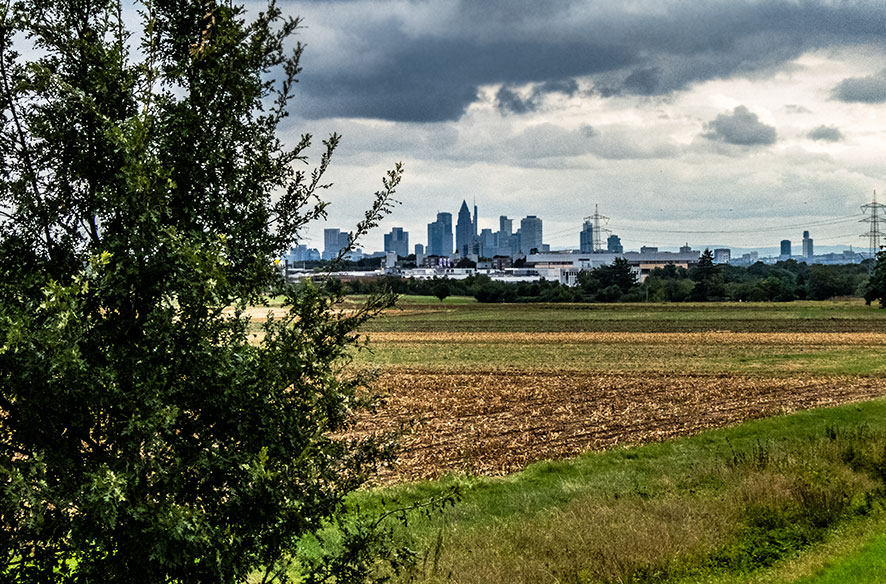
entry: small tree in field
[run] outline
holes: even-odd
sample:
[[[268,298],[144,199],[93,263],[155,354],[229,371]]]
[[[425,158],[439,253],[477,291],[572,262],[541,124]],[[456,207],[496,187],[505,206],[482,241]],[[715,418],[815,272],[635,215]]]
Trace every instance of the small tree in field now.
[[[338,136],[326,140],[316,169],[301,170],[310,135],[291,148],[280,143],[275,130],[286,115],[302,49],[287,43],[299,25],[272,4],[250,21],[241,8],[222,1],[146,0],[139,8],[143,30],[133,37],[126,30],[119,0],[27,0],[0,8],[0,410],[0,574],[10,582],[229,582],[285,580],[295,544],[341,513],[343,497],[362,483],[382,453],[373,443],[338,440],[361,401],[355,393],[364,381],[344,370],[356,327],[391,300],[378,296],[352,314],[331,310],[337,295],[285,284],[273,263],[308,222],[324,216],[325,203],[317,197]],[[339,555],[312,559],[307,580],[363,581],[381,549],[372,530],[355,527],[346,532]],[[394,168],[350,239],[359,237],[389,211],[402,168]],[[257,326],[244,314],[247,306],[261,304],[272,294],[283,299],[283,315]],[[28,62],[15,52],[13,38],[35,56]]]
[[[442,302],[450,295],[450,288],[448,282],[439,282],[434,286],[433,291],[434,295]]]

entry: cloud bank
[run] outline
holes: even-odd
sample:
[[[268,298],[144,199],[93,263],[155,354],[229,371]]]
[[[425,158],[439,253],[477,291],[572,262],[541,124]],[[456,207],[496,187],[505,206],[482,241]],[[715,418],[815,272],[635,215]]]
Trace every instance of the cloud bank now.
[[[776,140],[776,129],[761,122],[756,114],[749,111],[747,107],[742,105],[735,108],[731,114],[719,114],[716,119],[706,124],[706,132],[702,135],[709,139],[739,146],[762,146],[774,144]]]
[[[302,86],[302,112],[311,117],[359,117],[401,121],[431,122],[458,119],[477,98],[480,86],[505,85],[499,101],[503,113],[521,113],[536,108],[539,100],[514,94],[513,87],[536,83],[554,92],[574,85],[576,78],[588,78],[599,95],[663,96],[685,89],[689,84],[739,74],[752,74],[780,65],[815,48],[861,43],[885,43],[881,25],[886,19],[886,5],[872,3],[780,0],[761,2],[749,0],[691,3],[674,0],[625,2],[562,0],[542,4],[532,1],[416,0],[406,1],[351,0],[331,2],[315,1],[293,7],[305,16],[306,66]],[[846,80],[833,90],[836,100],[873,102],[886,100],[886,76],[882,75]]]

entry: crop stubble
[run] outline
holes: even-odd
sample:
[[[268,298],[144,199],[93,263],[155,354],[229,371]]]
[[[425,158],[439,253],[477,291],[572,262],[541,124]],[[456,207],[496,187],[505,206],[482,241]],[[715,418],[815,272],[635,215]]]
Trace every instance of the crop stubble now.
[[[470,333],[438,332],[371,332],[372,343],[379,352],[402,343],[425,347],[431,361],[426,365],[389,365],[375,387],[387,396],[386,404],[375,415],[362,417],[353,431],[358,434],[396,431],[404,426],[399,465],[381,476],[384,481],[438,477],[451,471],[495,475],[513,472],[539,460],[564,457],[621,444],[653,442],[773,414],[868,399],[886,394],[886,378],[876,375],[804,375],[801,371],[746,373],[690,370],[679,347],[723,346],[727,352],[766,353],[767,348],[834,348],[867,347],[879,352],[886,346],[885,333],[741,333],[716,331],[683,333],[587,332],[500,332],[478,331]],[[480,372],[440,365],[432,356],[437,347],[484,344],[535,347],[587,344],[591,356],[595,346],[622,347],[626,355],[648,356],[655,347],[671,347],[673,358],[656,371],[605,370],[612,365],[588,360],[585,370],[558,370],[556,361],[545,367],[521,368],[519,363],[487,362]]]
[[[876,377],[828,376],[767,377],[740,375],[622,374],[493,371],[473,373],[400,369],[384,373],[376,386],[387,396],[386,403],[377,414],[362,416],[354,429],[354,435],[395,432],[407,425],[401,437],[400,459],[396,467],[381,474],[382,482],[438,477],[451,471],[498,475],[514,472],[535,461],[572,456],[588,450],[599,450],[617,445],[654,442],[769,415],[868,399],[884,395],[884,380]]]

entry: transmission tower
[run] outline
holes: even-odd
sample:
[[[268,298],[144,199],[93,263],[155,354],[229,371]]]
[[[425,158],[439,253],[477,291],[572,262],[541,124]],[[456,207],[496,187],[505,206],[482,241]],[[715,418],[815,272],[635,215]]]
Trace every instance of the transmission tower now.
[[[608,223],[610,217],[601,216],[599,213],[598,204],[595,204],[595,212],[593,216],[585,217],[584,221],[593,221],[592,245],[594,253],[599,253],[602,249],[602,232],[606,232],[611,233],[611,230],[601,227],[600,221],[604,220]]]
[[[880,229],[880,223],[883,219],[881,215],[881,211],[886,209],[886,205],[877,202],[876,190],[873,194],[873,202],[860,207],[865,214],[870,210],[870,215],[859,221],[871,224],[868,233],[863,234],[859,237],[868,238],[869,244],[869,257],[873,258],[880,250],[882,246],[881,241],[884,236]]]

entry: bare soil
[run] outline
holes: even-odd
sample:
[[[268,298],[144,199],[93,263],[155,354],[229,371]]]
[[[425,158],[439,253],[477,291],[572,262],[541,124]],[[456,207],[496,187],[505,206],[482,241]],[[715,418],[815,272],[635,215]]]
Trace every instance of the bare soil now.
[[[401,455],[396,467],[382,472],[381,482],[434,478],[453,472],[492,475],[511,473],[539,460],[569,457],[590,450],[608,449],[616,445],[650,443],[737,423],[744,420],[817,407],[849,403],[886,395],[886,379],[880,377],[842,376],[795,376],[774,378],[746,375],[617,374],[613,373],[492,371],[475,373],[396,369],[383,373],[376,386],[386,397],[386,403],[377,413],[360,417],[352,435],[400,432]]]

